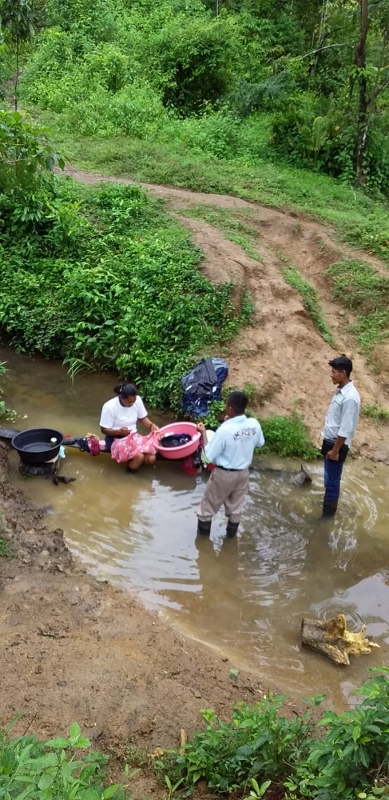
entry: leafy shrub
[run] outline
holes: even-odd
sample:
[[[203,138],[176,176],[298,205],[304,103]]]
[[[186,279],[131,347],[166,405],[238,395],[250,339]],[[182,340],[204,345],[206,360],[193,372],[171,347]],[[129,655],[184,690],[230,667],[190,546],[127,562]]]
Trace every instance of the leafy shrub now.
[[[332,800],[339,797],[343,800],[372,800],[387,793],[389,782],[389,668],[372,668],[370,679],[356,692],[363,701],[354,708],[339,714],[331,711],[324,712],[318,721],[314,721],[309,711],[297,716],[283,714],[283,697],[269,697],[251,706],[240,704],[233,709],[232,722],[225,722],[219,719],[213,711],[207,710],[202,712],[207,725],[205,731],[194,735],[193,740],[176,751],[168,753],[157,764],[158,771],[165,771],[170,782],[181,781],[191,788],[202,778],[206,780],[210,789],[219,794],[235,791],[240,793],[252,786],[250,797],[256,796],[255,786],[264,781],[279,787],[281,795],[293,800],[308,798],[316,800]],[[313,698],[313,705],[319,705],[324,697]]]
[[[120,786],[112,785],[104,790],[102,766],[109,760],[106,756],[92,751],[87,752],[76,758],[75,749],[87,750],[90,746],[90,741],[81,735],[78,723],[72,723],[68,738],[62,737],[41,743],[32,735],[10,739],[9,730],[0,730],[0,796],[9,800],[74,800],[108,800],[112,798],[124,800],[124,792]]]
[[[99,191],[90,189],[81,201],[82,190],[57,181],[52,188],[49,213],[34,226],[20,219],[22,207],[0,201],[0,212],[7,223],[0,235],[2,269],[0,275],[0,323],[11,336],[14,344],[21,349],[90,362],[102,369],[116,368],[122,375],[141,382],[150,403],[172,405],[174,392],[179,392],[179,379],[200,351],[232,336],[251,313],[247,303],[237,312],[231,300],[232,285],[228,284],[214,286],[199,272],[200,253],[192,244],[188,233],[164,214],[158,202],[150,199],[140,188],[108,185]]]
[[[45,184],[47,171],[52,170],[56,163],[63,167],[63,162],[50,143],[48,130],[27,119],[19,113],[4,110],[0,110],[0,191],[13,195],[34,196]]]
[[[329,711],[324,714],[318,724],[319,729],[324,728],[324,737],[312,742],[310,753],[306,763],[300,765],[292,788],[296,788],[301,794],[297,796],[316,798],[320,800],[331,797],[342,797],[342,800],[351,800],[373,785],[375,779],[380,781],[384,791],[389,779],[389,690],[388,669],[379,670],[373,668],[371,677],[356,693],[363,698],[362,702],[353,709],[339,714]]]
[[[305,458],[317,458],[319,454],[319,450],[312,445],[308,430],[301,417],[295,410],[287,416],[274,415],[267,418],[260,419],[266,443],[265,447],[260,452],[271,451],[283,457],[294,456],[299,456]]]
[[[241,703],[233,708],[231,723],[223,722],[211,709],[201,712],[207,724],[205,731],[196,733],[192,742],[186,744],[180,751],[170,755],[158,764],[158,769],[166,771],[172,783],[182,777],[186,785],[193,786],[200,779],[206,780],[210,790],[223,795],[250,786],[251,780],[274,779],[281,783],[293,770],[294,765],[299,759],[305,760],[309,752],[308,743],[312,726],[309,713],[288,720],[281,712],[282,704],[286,698],[270,696],[251,706]]]
[[[295,410],[287,416],[273,415],[266,418],[259,417],[248,410],[248,414],[255,417],[260,422],[265,438],[265,446],[258,451],[262,453],[273,453],[283,457],[291,457],[295,456],[307,459],[314,459],[318,457],[320,452],[311,442],[308,430],[300,415]],[[203,420],[207,429],[216,430],[224,418],[225,406],[225,400],[209,402],[209,413]],[[248,393],[246,386],[243,390]]]

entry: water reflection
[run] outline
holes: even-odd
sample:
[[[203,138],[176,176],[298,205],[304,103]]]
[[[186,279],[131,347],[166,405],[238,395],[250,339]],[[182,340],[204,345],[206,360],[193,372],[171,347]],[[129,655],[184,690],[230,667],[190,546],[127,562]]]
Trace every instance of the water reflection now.
[[[105,454],[95,459],[68,448],[63,473],[77,477],[77,483],[56,487],[46,481],[20,479],[16,454],[12,458],[13,478],[37,504],[54,507],[50,524],[64,527],[70,547],[92,571],[138,593],[147,605],[161,610],[184,631],[229,656],[231,664],[260,670],[272,684],[304,696],[324,691],[337,707],[366,676],[366,667],[386,663],[389,651],[389,550],[388,545],[389,469],[363,462],[348,462],[342,482],[342,496],[337,518],[319,524],[322,493],[322,464],[308,467],[313,475],[313,486],[296,487],[264,468],[278,466],[290,469],[300,465],[260,459],[251,473],[249,491],[238,539],[224,540],[225,521],[221,512],[214,520],[211,539],[196,537],[196,509],[204,487],[204,476],[191,477],[182,472],[176,463],[158,462],[155,467],[130,476]],[[7,401],[22,414],[28,413],[27,425],[54,425],[68,433],[84,433],[97,428],[101,405],[110,394],[114,381],[111,376],[81,375],[73,387],[61,366],[38,359],[21,358],[9,352],[0,353],[0,360],[8,360],[12,372],[7,384]],[[355,659],[346,673],[315,653],[299,648],[299,631],[302,617],[322,617],[344,612],[351,626],[366,625],[382,648],[366,658]]]

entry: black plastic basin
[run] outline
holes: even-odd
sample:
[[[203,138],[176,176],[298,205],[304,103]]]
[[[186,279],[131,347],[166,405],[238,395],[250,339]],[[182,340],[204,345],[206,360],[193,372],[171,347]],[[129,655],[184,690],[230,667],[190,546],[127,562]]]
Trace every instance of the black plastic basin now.
[[[51,460],[57,456],[64,438],[62,433],[55,429],[43,428],[31,428],[16,434],[12,439],[12,446],[18,453],[22,461],[27,464],[37,464],[44,463]],[[50,441],[52,438],[56,438],[57,442],[53,447]]]

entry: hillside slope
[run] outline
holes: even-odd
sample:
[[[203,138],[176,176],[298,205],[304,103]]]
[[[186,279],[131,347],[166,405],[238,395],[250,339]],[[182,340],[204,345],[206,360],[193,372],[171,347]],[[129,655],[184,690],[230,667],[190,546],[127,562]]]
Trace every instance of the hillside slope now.
[[[190,229],[195,243],[204,252],[203,271],[212,282],[230,281],[236,285],[236,300],[240,300],[243,289],[247,289],[255,305],[253,323],[230,346],[228,360],[230,368],[229,380],[230,386],[241,387],[248,383],[255,386],[252,405],[263,415],[288,413],[294,408],[299,410],[308,426],[314,442],[319,442],[324,413],[334,389],[329,376],[328,360],[343,351],[353,358],[355,370],[353,375],[364,405],[389,406],[389,344],[382,344],[375,352],[374,368],[358,350],[355,339],[349,332],[352,316],[332,300],[329,287],[324,275],[325,269],[343,257],[360,258],[384,274],[385,267],[376,258],[336,242],[334,230],[298,215],[275,210],[231,196],[200,193],[166,186],[143,183],[143,188],[167,202],[167,207]],[[255,259],[208,222],[185,215],[199,206],[223,209],[233,218],[237,213],[249,221],[250,228],[255,230]],[[324,341],[304,307],[300,293],[286,282],[283,273],[286,263],[290,263],[317,288],[324,320],[333,337],[334,347]],[[362,416],[355,441],[354,452],[389,464],[389,442],[385,440],[382,427]],[[113,178],[68,168],[66,174],[81,182],[93,184],[103,181],[134,183],[130,178]]]

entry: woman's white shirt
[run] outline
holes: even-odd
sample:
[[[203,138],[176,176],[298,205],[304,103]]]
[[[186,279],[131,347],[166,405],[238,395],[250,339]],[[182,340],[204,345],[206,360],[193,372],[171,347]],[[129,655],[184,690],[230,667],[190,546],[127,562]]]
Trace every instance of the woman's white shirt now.
[[[137,396],[134,404],[128,407],[124,406],[120,403],[119,396],[108,401],[103,405],[100,420],[100,427],[111,430],[117,430],[123,427],[127,427],[132,432],[136,432],[137,428],[136,426],[137,420],[147,417],[147,412],[141,397]]]

